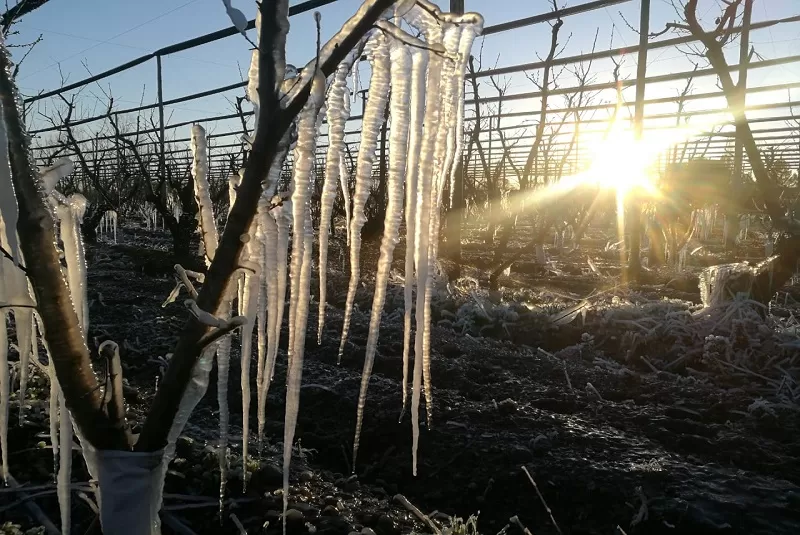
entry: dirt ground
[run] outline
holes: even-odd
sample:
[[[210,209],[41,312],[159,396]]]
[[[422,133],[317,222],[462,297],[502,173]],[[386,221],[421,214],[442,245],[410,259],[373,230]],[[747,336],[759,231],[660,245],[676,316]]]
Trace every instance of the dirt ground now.
[[[348,270],[337,241],[331,254],[328,321],[321,346],[314,328],[309,329],[297,436],[300,446],[292,476],[288,530],[293,533],[351,533],[386,535],[429,530],[393,497],[400,493],[441,527],[449,525],[448,514],[465,518],[477,513],[480,533],[522,533],[522,525],[535,534],[631,534],[800,534],[800,414],[797,403],[800,354],[796,341],[799,287],[780,294],[766,319],[758,321],[738,308],[725,322],[701,314],[695,275],[648,272],[648,284],[634,288],[617,285],[618,263],[604,236],[590,236],[580,251],[548,251],[555,262],[544,269],[523,258],[501,282],[502,292],[487,292],[476,284],[487,251],[474,234],[465,248],[465,278],[438,287],[434,300],[433,355],[433,420],[421,431],[419,476],[411,476],[411,419],[406,413],[400,422],[402,367],[402,287],[394,279],[387,302],[354,477],[351,457],[358,394],[371,300],[371,272],[358,294],[350,340],[341,366],[336,361]],[[281,505],[279,455],[283,424],[285,363],[280,359],[268,402],[267,442],[260,457],[254,439],[247,491],[242,492],[239,378],[238,357],[231,370],[231,479],[221,526],[216,507],[218,497],[216,376],[178,444],[178,458],[167,478],[164,533],[182,533],[178,523],[197,533],[238,533],[231,512],[250,533],[279,533]],[[104,243],[88,249],[92,344],[113,338],[122,348],[130,421],[139,420],[154,392],[160,365],[156,358],[170,352],[187,314],[181,305],[160,306],[174,285],[165,234],[126,228],[118,245]],[[34,377],[23,426],[17,426],[17,405],[11,409],[11,472],[50,519],[58,519],[46,414],[46,380]],[[96,517],[82,497],[88,476],[76,451],[73,500],[73,533],[93,533]],[[33,528],[22,494],[0,488],[0,518]],[[369,270],[376,264],[377,245],[367,244],[362,264]],[[694,264],[717,262],[722,256],[711,250]],[[557,314],[583,303],[584,307],[560,322]],[[401,247],[395,255],[395,267],[402,269]],[[538,486],[533,486],[521,467],[526,466]],[[756,246],[743,255],[758,257]]]

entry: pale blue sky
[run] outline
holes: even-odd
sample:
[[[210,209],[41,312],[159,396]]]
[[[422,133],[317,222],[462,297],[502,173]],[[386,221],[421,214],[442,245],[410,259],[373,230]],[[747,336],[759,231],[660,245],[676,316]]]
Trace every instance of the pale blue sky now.
[[[87,67],[94,74],[162,47],[229,26],[221,0],[54,0],[28,16],[15,27],[20,33],[12,38],[13,44],[33,40],[41,33],[44,39],[24,62],[18,80],[22,92],[28,95],[60,86],[59,66],[68,83],[87,77]],[[249,66],[249,44],[240,36],[236,36],[164,58],[164,97],[168,99],[234,83]],[[638,36],[624,25],[623,16],[634,25],[638,23],[639,0],[568,18],[563,28],[561,43],[566,43],[565,56],[590,51],[595,33],[599,28],[598,49],[608,49],[613,29],[615,47],[635,44]],[[483,67],[510,65],[533,61],[547,53],[551,31],[545,23],[490,36],[476,42],[473,52],[477,55],[483,44]],[[119,107],[129,107],[155,101],[155,60],[101,82],[104,88],[110,86]],[[465,0],[466,9],[483,13],[487,26],[549,11],[549,0]],[[800,42],[800,24],[796,23],[753,32],[752,41],[758,52],[767,59],[795,54]],[[302,66],[314,53],[314,27],[312,13],[292,17],[288,48],[288,60]],[[168,110],[169,122],[174,123],[232,111],[223,95],[181,104]],[[692,69],[685,56],[674,48],[655,50],[648,61],[648,76]],[[330,36],[357,8],[361,0],[340,0],[321,9],[324,38]],[[754,21],[800,14],[799,0],[756,0]],[[800,80],[800,63],[755,71],[749,85],[756,86]],[[653,0],[652,29],[660,29],[677,18],[668,0]],[[104,110],[95,97],[101,94],[97,86],[89,86],[77,97],[83,114],[95,114]],[[647,98],[674,94],[682,82],[648,85]],[[718,12],[719,0],[700,0],[700,12],[710,26]],[[509,79],[509,93],[534,91],[532,83],[520,75]],[[611,78],[609,61],[595,63],[596,82],[608,82]],[[779,96],[773,93],[749,96],[749,104],[787,99],[786,90]],[[255,13],[255,1],[233,0],[233,4],[252,18]],[[507,110],[536,109],[538,101],[531,99],[508,104]],[[714,90],[715,78],[709,77],[696,81],[697,92]],[[626,57],[622,77],[633,77],[636,57]],[[227,122],[210,128],[219,132],[235,129],[237,122]],[[560,5],[575,6],[587,0],[559,0]],[[689,109],[709,106],[709,101],[690,103]],[[486,82],[481,87],[483,96],[494,92]],[[625,97],[633,99],[633,88],[626,90]],[[792,98],[800,101],[800,90],[795,90]],[[612,95],[603,93],[599,100],[609,100]],[[666,112],[654,106],[648,113]],[[229,99],[244,92],[239,91],[228,93]]]

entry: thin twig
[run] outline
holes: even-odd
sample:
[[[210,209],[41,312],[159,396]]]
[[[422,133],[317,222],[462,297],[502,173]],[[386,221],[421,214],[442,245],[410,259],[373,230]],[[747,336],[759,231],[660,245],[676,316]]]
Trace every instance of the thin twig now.
[[[238,518],[234,513],[231,513],[230,516],[231,519],[238,529],[240,535],[248,535],[247,531],[244,527],[241,522]]]
[[[400,494],[394,496],[394,501],[402,505],[410,512],[426,525],[437,535],[441,535],[441,531],[428,516],[423,513],[415,506],[409,502],[407,498]]]
[[[531,531],[521,522],[519,518],[515,515],[508,520],[510,524],[515,526],[526,535],[533,535]]]
[[[198,535],[175,516],[169,513],[163,512],[161,517],[165,525],[169,526],[171,529],[180,535]]]
[[[198,345],[201,350],[234,331],[243,326],[246,321],[245,316],[236,316],[225,326],[217,329],[205,335],[198,341]]]
[[[559,534],[559,535],[563,535],[554,517],[550,508],[547,504],[534,479],[526,467],[524,465],[520,468],[523,470],[533,486],[541,502],[548,514],[553,525]]]
[[[22,496],[22,500],[14,503],[21,503],[25,506],[36,521],[44,527],[46,532],[51,535],[60,535],[60,531],[41,510],[36,503],[32,501],[33,496],[20,491],[19,494]],[[19,489],[20,485],[11,474],[7,474],[7,481],[9,486],[13,488]]]
[[[0,254],[7,258],[13,262],[16,263],[16,259],[4,248],[0,244]],[[22,265],[18,265],[19,269],[20,269],[27,274],[27,270]]]
[[[642,355],[641,354],[640,358],[651,370],[654,373],[658,373],[660,370],[657,369],[649,360],[646,356]]]

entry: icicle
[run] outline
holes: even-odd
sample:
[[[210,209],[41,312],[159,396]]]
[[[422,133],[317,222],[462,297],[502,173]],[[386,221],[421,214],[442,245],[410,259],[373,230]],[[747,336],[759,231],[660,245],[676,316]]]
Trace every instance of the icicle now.
[[[383,121],[389,91],[390,73],[388,44],[383,34],[375,34],[373,39],[368,44],[368,56],[372,69],[369,96],[362,120],[362,133],[356,169],[356,184],[353,202],[353,214],[350,229],[350,279],[344,314],[344,322],[337,361],[341,362],[348,336],[352,315],[352,310],[360,278],[361,230],[366,221],[365,207],[372,185],[372,171],[376,153],[378,138]]]
[[[288,258],[289,238],[294,208],[291,200],[283,202],[282,206],[278,207],[273,210],[275,214],[276,222],[278,228],[277,237],[278,242],[277,247],[277,280],[276,321],[274,327],[274,337],[276,341],[273,352],[277,353],[279,339],[285,311],[286,297],[288,285]],[[269,376],[271,378],[273,377],[275,364],[273,360]]]
[[[412,49],[410,136],[408,152],[406,195],[406,212],[405,216],[406,228],[405,276],[404,287],[404,327],[402,405],[401,418],[407,408],[408,376],[412,319],[412,302],[415,279],[415,266],[417,253],[416,238],[416,223],[419,171],[419,160],[423,131],[423,122],[425,111],[425,84],[428,61],[428,53],[421,49]]]
[[[301,279],[300,275],[302,263],[304,258],[304,238],[305,214],[310,209],[309,205],[311,192],[311,178],[314,162],[318,124],[319,105],[312,98],[297,118],[297,130],[298,134],[297,143],[294,153],[294,170],[292,181],[293,226],[295,230],[293,235],[292,248],[290,286],[289,334],[288,357],[290,364],[293,357],[294,340],[296,335],[297,311],[299,300]],[[306,336],[303,330],[301,336]]]
[[[208,154],[206,133],[204,128],[198,124],[193,124],[191,132],[191,149],[193,154],[192,175],[194,179],[194,190],[199,210],[198,214],[205,252],[206,262],[209,266],[214,256],[218,243],[218,233],[215,222],[208,180]]]
[[[423,347],[424,331],[429,328],[425,305],[425,288],[428,283],[431,212],[431,195],[434,185],[434,176],[435,145],[438,131],[434,128],[424,129],[419,164],[419,179],[416,220],[416,234],[415,243],[417,250],[415,254],[417,278],[415,351],[412,387],[412,472],[416,476],[417,453],[419,438],[419,412],[424,362],[424,351]],[[438,125],[440,110],[439,88],[442,68],[442,59],[438,54],[432,54],[428,66],[426,92],[427,104],[424,119],[424,125]],[[433,24],[429,26],[427,42],[432,43],[440,42],[442,29],[437,25]]]
[[[80,229],[80,222],[84,215],[87,204],[87,200],[81,194],[72,194],[64,205],[59,203],[57,211],[60,222],[60,232],[64,247],[64,251],[67,267],[67,278],[74,307],[81,325],[84,337],[88,331],[89,317],[86,281],[86,266],[84,249]]]
[[[58,415],[58,402],[60,394],[60,390],[52,361],[48,365],[48,373],[50,385],[50,392],[48,410],[50,436],[53,453],[54,473],[57,473],[57,469],[59,456]]]
[[[242,296],[240,306],[241,314],[248,318],[241,332],[241,373],[243,449],[242,453],[243,471],[243,491],[246,490],[247,474],[247,463],[249,448],[249,422],[251,395],[250,386],[250,363],[252,355],[252,340],[255,320],[258,313],[258,296],[261,271],[260,269],[255,272],[249,270],[245,271],[242,285]],[[256,257],[258,252],[257,241],[254,239],[258,222],[255,218],[249,233],[244,255],[250,260]]]
[[[319,110],[323,106],[325,81],[320,72],[314,78],[311,94],[304,108],[298,116],[298,138],[294,156],[294,167],[292,201],[294,212],[294,230],[291,272],[290,330],[283,454],[283,501],[284,527],[289,495],[289,470],[299,407],[306,329],[309,310],[313,230],[311,223],[310,204],[312,186],[311,173],[314,163],[316,140],[319,123]]]
[[[19,423],[22,425],[24,418],[25,397],[28,379],[28,366],[31,347],[35,344],[32,319],[34,300],[26,275],[18,266],[22,256],[15,256],[13,260],[0,255],[0,303],[12,306],[19,353],[20,383],[19,399],[20,407]],[[0,246],[11,254],[16,242],[10,242],[9,237],[18,238],[14,227],[7,228],[2,214],[0,214]],[[2,160],[0,160],[0,167],[2,167]]]
[[[228,393],[232,339],[229,335],[218,342],[216,351],[217,371],[217,397],[219,412],[219,423],[220,433],[218,455],[218,459],[220,471],[219,507],[222,513],[227,483],[228,465],[229,422],[230,416]],[[229,320],[232,312],[234,292],[238,287],[239,273],[235,273],[231,280],[223,298],[223,303],[218,316],[225,320]],[[229,179],[229,199],[228,212],[230,212],[236,200],[236,190],[241,180],[240,175],[234,173]],[[203,238],[204,244],[207,237],[204,233]],[[213,213],[210,208],[211,215],[213,221]],[[241,306],[241,299],[238,304]]]
[[[339,170],[340,184],[343,197],[343,201],[345,214],[345,223],[346,243],[349,248],[350,245],[350,223],[352,218],[351,211],[351,198],[349,188],[349,182],[350,174],[344,157],[341,157],[339,163],[340,168]]]
[[[483,19],[478,17],[476,21],[471,25],[464,27],[461,37],[458,50],[458,54],[456,62],[456,75],[458,79],[456,86],[457,93],[454,100],[457,115],[453,129],[455,136],[455,149],[453,153],[455,157],[460,159],[463,151],[464,114],[465,74],[472,46],[476,37],[482,32],[483,26]],[[449,206],[454,209],[453,198],[455,186],[455,177],[458,167],[457,163],[452,168],[449,181],[450,201]]]
[[[278,228],[274,218],[268,211],[268,206],[260,206],[260,217],[264,250],[263,259],[262,276],[265,286],[264,290],[266,319],[265,334],[262,339],[261,326],[259,324],[259,357],[257,381],[258,391],[257,395],[258,437],[260,450],[262,444],[265,421],[266,398],[271,381],[277,347],[277,338],[279,334],[275,332],[275,324],[277,320],[277,301],[278,297],[277,286],[277,262]]]
[[[72,453],[73,431],[71,419],[66,405],[66,401],[62,391],[59,389],[58,397],[59,407],[59,416],[60,456],[59,469],[57,479],[57,491],[61,514],[62,530],[62,535],[69,535],[71,523],[71,512],[70,487],[72,468]]]
[[[35,359],[36,355],[34,348],[36,344],[33,315],[33,309],[27,308],[14,308],[14,314],[15,326],[19,351],[19,372],[20,376],[19,399],[19,425],[23,425],[27,384],[29,376],[29,369],[30,357],[33,353]]]
[[[7,330],[7,316],[6,309],[0,308],[0,451],[2,459],[1,471],[4,484],[7,484],[8,470],[8,429],[10,386],[10,381],[8,361],[8,350],[9,348]]]
[[[260,108],[260,102],[258,92],[259,66],[259,49],[253,49],[251,57],[251,63],[248,72],[248,84],[246,89],[246,93],[249,101],[253,107],[254,123],[253,130],[249,138],[250,145],[255,139],[258,124]],[[260,10],[257,10],[256,25],[260,27]]]
[[[362,47],[358,45],[352,53],[340,64],[334,76],[327,100],[328,145],[326,159],[325,175],[320,203],[319,246],[319,301],[318,324],[318,344],[322,343],[327,295],[327,265],[329,236],[333,206],[336,196],[336,190],[337,182],[343,178],[339,176],[341,162],[344,157],[345,147],[344,142],[346,121],[349,117],[349,100],[347,96],[347,77],[356,59],[360,57]]]
[[[436,98],[440,103],[436,137],[433,155],[433,173],[431,194],[431,205],[428,244],[426,276],[420,284],[424,291],[418,291],[417,315],[421,309],[424,328],[416,336],[422,335],[422,343],[423,386],[426,403],[426,424],[429,429],[432,423],[432,411],[433,407],[430,353],[430,307],[438,250],[438,242],[443,188],[445,179],[449,172],[447,162],[448,156],[452,162],[453,134],[450,129],[451,119],[453,115],[453,97],[458,91],[455,85],[458,81],[454,74],[454,62],[449,60],[441,62],[442,70],[438,77],[441,81]],[[443,31],[444,45],[450,58],[459,44],[463,27],[459,25],[449,25]],[[420,307],[420,296],[422,296],[422,307]]]
[[[355,468],[368,386],[376,351],[381,319],[385,301],[387,285],[403,212],[403,181],[406,177],[407,156],[409,135],[411,76],[411,59],[407,47],[398,41],[392,40],[390,53],[392,86],[390,105],[391,128],[389,139],[388,201],[384,224],[384,232],[381,243],[369,329],[357,411],[357,420],[353,454],[353,470]]]
[[[204,349],[193,368],[191,379],[186,387],[168,435],[161,466],[162,476],[159,480],[161,481],[161,487],[153,491],[158,493],[153,501],[154,507],[160,508],[163,494],[163,485],[169,465],[175,456],[176,443],[195,407],[205,394],[208,387],[210,371],[213,365],[215,346],[212,345]],[[160,529],[160,524],[157,510],[152,513],[157,524],[154,528],[154,532],[158,533]],[[230,338],[225,336],[221,341]]]
[[[241,173],[234,173],[229,178],[229,195],[228,213],[229,215],[236,201],[238,188],[243,178]],[[237,271],[233,277],[237,289],[236,298],[237,314],[242,314],[243,312],[241,308],[243,300],[243,293],[244,289],[243,284],[243,274]]]
[[[86,291],[86,266],[84,248],[79,225],[86,211],[87,201],[81,194],[74,194],[66,199],[55,191],[51,197],[57,204],[57,212],[60,223],[60,233],[66,261],[66,274],[73,305],[76,312],[83,336],[86,337],[89,325],[88,302]],[[51,396],[55,394],[58,401],[58,432],[60,444],[57,483],[57,494],[61,513],[62,533],[69,534],[71,518],[70,486],[72,467],[72,450],[73,428],[63,392],[58,388],[54,389],[52,383],[58,383],[54,368],[51,377]],[[54,436],[55,424],[52,420],[55,407],[51,397],[51,436]]]
[[[224,499],[225,491],[227,483],[228,461],[227,455],[229,435],[229,415],[228,392],[231,348],[232,340],[229,335],[218,342],[216,349],[217,375],[217,397],[219,413],[219,426],[220,432],[218,457],[220,472],[220,505]],[[220,311],[223,318],[230,317],[230,301],[224,297],[226,303]]]

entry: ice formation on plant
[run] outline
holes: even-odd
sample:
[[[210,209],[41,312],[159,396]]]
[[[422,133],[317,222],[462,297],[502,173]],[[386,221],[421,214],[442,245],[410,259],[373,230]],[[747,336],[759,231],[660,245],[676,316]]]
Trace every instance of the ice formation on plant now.
[[[346,149],[345,142],[345,127],[350,114],[350,105],[347,78],[355,62],[360,57],[364,44],[359,44],[337,68],[326,99],[326,110],[328,129],[328,146],[326,156],[324,181],[320,204],[319,249],[319,266],[327,266],[329,237],[333,207],[336,196],[337,181],[341,183],[343,192],[347,190],[347,178],[343,172],[343,167]],[[317,334],[319,345],[322,341],[327,297],[327,270],[319,270],[319,305]],[[347,212],[349,212],[349,199],[345,198]],[[346,218],[349,223],[349,214]]]
[[[199,211],[198,215],[202,237],[202,242],[207,265],[212,261],[217,247],[219,238],[214,216],[212,203],[208,180],[208,149],[205,129],[200,124],[194,124],[191,131],[191,147],[193,158],[191,171],[193,178],[195,196]]]
[[[366,219],[364,208],[372,189],[378,138],[388,103],[391,123],[388,198],[357,418],[361,425],[395,245],[403,218],[408,226],[405,284],[404,369],[410,359],[412,316],[416,320],[412,404],[414,474],[423,379],[429,426],[431,415],[430,338],[430,307],[438,247],[439,214],[444,188],[451,178],[461,142],[464,69],[473,38],[481,31],[482,20],[478,15],[448,15],[426,0],[404,0],[388,11],[362,41],[371,67],[371,85],[362,123],[362,138],[355,167],[355,189],[350,210],[343,127],[350,116],[347,79],[361,53],[360,45],[336,71],[326,100],[324,79],[318,70],[377,2],[368,0],[306,67],[298,71],[286,65],[282,52],[288,25],[288,1],[278,2],[278,32],[274,56],[283,106],[293,101],[305,87],[312,91],[297,120],[290,199],[275,195],[293,134],[282,140],[267,175],[259,212],[243,240],[247,244],[240,266],[244,274],[237,293],[237,277],[232,282],[218,317],[198,307],[187,270],[177,269],[181,282],[191,295],[185,302],[190,312],[205,325],[225,329],[245,326],[242,342],[242,381],[245,463],[248,441],[251,334],[258,325],[257,370],[258,436],[262,438],[267,392],[273,377],[288,288],[289,298],[289,327],[286,407],[284,431],[284,509],[288,500],[288,476],[298,412],[310,298],[313,233],[310,205],[314,181],[314,157],[323,112],[328,116],[330,142],[323,193],[322,240],[326,242],[338,177],[345,198],[351,271],[340,350],[344,351],[360,274],[361,230]],[[88,323],[85,265],[79,227],[86,201],[79,196],[65,198],[54,190],[58,179],[71,171],[71,163],[62,161],[42,174],[43,184],[58,217],[66,261],[66,276],[84,336]],[[224,445],[227,441],[227,381],[223,379],[230,356],[230,337],[226,336],[204,349],[195,366],[172,425],[161,461],[161,481],[175,453],[175,443],[191,412],[206,391],[215,354],[220,370],[221,499],[225,489]],[[191,130],[192,170],[204,256],[208,266],[213,261],[219,240],[208,181],[209,160],[206,133],[199,124]],[[52,368],[51,432],[54,454],[59,456],[59,496],[66,523],[72,425]],[[258,57],[253,55],[247,93],[258,114]],[[226,10],[239,31],[246,32],[246,17],[225,0]],[[14,207],[0,199],[0,217],[13,229]],[[0,371],[1,407],[7,411],[8,381]],[[151,516],[156,521],[163,486],[155,485]],[[321,336],[325,309],[323,276],[317,330]],[[84,449],[91,474],[98,472],[90,445]],[[34,326],[33,318],[13,311],[17,324]],[[8,160],[0,155],[0,186],[8,189],[2,171]],[[319,271],[326,271],[327,247],[321,248]],[[415,38],[400,28],[403,22],[420,32]],[[4,281],[12,280],[8,262],[2,263]],[[0,346],[0,364],[7,359],[7,343]],[[243,316],[230,318],[236,301]],[[7,230],[1,238],[14,251]],[[31,300],[26,284],[20,296]],[[3,415],[0,432],[8,421]]]
[[[338,357],[340,363],[347,341],[352,315],[352,310],[360,278],[361,231],[367,219],[365,211],[366,203],[373,185],[372,170],[375,162],[379,136],[389,95],[390,79],[390,67],[388,38],[382,33],[374,33],[372,38],[367,44],[365,51],[372,69],[369,95],[363,115],[360,145],[356,167],[355,189],[353,199],[353,212],[350,224],[350,278],[344,314],[344,319]]]

